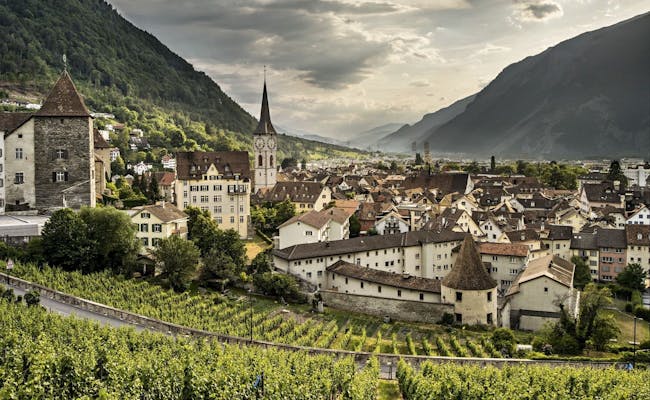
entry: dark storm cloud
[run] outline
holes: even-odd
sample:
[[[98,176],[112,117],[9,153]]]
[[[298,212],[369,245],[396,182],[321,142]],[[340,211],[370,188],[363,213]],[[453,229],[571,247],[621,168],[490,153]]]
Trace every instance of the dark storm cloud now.
[[[123,0],[114,0],[116,4],[136,20],[154,19],[166,26],[173,26],[174,34],[164,29],[160,34],[166,42],[181,50],[183,56],[193,58],[212,59],[216,62],[223,62],[247,64],[264,63],[276,69],[294,69],[305,82],[318,87],[331,89],[340,88],[362,81],[376,65],[386,58],[392,48],[390,43],[372,39],[355,29],[349,16],[381,14],[397,12],[400,7],[389,3],[366,3],[350,4],[338,1],[313,0],[309,1],[291,0],[272,2],[248,1],[191,0],[183,2],[182,7],[174,0],[145,0],[134,2]]]
[[[560,4],[550,0],[515,0],[516,14],[517,19],[524,21],[527,20],[545,20],[549,18],[560,16],[563,14],[563,10]]]

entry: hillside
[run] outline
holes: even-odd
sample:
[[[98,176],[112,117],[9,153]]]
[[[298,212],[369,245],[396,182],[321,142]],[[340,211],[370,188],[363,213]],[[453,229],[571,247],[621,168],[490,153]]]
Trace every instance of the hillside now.
[[[426,139],[427,134],[432,130],[437,128],[446,123],[458,115],[465,111],[468,104],[476,97],[472,95],[457,101],[450,105],[435,112],[426,115],[419,121],[412,125],[406,125],[379,140],[377,145],[383,148],[389,148],[397,151],[412,152],[412,143],[416,142],[418,152],[423,153],[423,143]],[[432,141],[431,146],[436,146]]]
[[[505,68],[467,107],[465,111],[441,127],[430,129],[426,136],[432,145],[432,153],[455,152],[486,156],[490,154],[534,158],[580,158],[594,156],[633,156],[648,157],[650,149],[650,12],[612,26],[583,34]]]
[[[141,128],[152,143],[174,150],[168,139],[178,130],[182,130],[189,139],[177,147],[183,149],[249,149],[251,145],[250,134],[256,125],[255,119],[224,93],[212,79],[175,54],[152,35],[134,26],[115,11],[111,5],[102,0],[20,0],[0,3],[0,86],[4,92],[46,93],[63,68],[63,54],[67,55],[68,69],[86,100],[87,105],[95,111],[110,112],[125,118],[128,128]],[[322,156],[319,144],[298,139],[281,138],[279,150],[281,156],[301,149]],[[330,149],[338,155],[341,149]]]
[[[375,127],[359,133],[352,135],[351,139],[349,140],[350,144],[358,148],[377,148],[379,142],[388,135],[394,132],[403,126],[408,126],[402,123],[390,123]],[[380,150],[385,147],[379,146]]]

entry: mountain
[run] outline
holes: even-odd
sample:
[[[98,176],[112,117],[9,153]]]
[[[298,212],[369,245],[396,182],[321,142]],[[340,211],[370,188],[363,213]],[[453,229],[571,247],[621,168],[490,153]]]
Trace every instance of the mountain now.
[[[426,115],[418,122],[412,125],[406,125],[384,137],[377,142],[377,146],[382,149],[390,149],[393,151],[412,152],[412,143],[416,142],[418,152],[423,153],[423,144],[429,132],[439,127],[465,111],[468,104],[476,97],[472,95],[457,101],[450,105],[435,112]],[[429,144],[433,147],[434,143]]]
[[[582,158],[594,156],[648,156],[650,151],[650,39],[650,12],[614,25],[580,35],[507,67],[486,87],[476,95],[465,111],[438,128],[431,128],[425,137],[430,141],[432,153],[457,152],[484,156],[493,155],[533,158]]]
[[[385,137],[406,124],[401,123],[390,123],[375,127],[359,133],[352,135],[349,144],[355,147],[360,148],[368,149],[377,147],[377,143]]]
[[[67,56],[67,68],[85,99],[86,103],[93,111],[113,113],[130,128],[141,128],[152,146],[169,150],[252,150],[252,133],[257,121],[234,101],[207,74],[195,70],[192,65],[174,53],[152,35],[136,27],[121,16],[110,4],[103,0],[21,0],[0,2],[0,94],[23,93],[46,93],[64,68],[63,55]],[[299,157],[324,157],[349,152],[349,149],[333,149],[326,145],[282,135],[279,142],[278,156],[287,156],[300,152]],[[181,138],[179,146],[171,137]]]

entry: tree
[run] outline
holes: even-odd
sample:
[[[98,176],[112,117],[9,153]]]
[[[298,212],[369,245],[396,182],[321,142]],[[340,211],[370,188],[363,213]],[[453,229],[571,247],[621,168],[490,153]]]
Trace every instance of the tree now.
[[[161,268],[162,275],[167,278],[172,288],[177,291],[185,290],[190,279],[196,273],[200,258],[200,252],[193,242],[185,240],[176,235],[173,235],[168,238],[162,239],[157,248],[152,252]]]
[[[420,153],[416,153],[415,160],[415,165],[423,165],[424,163],[424,161]]]
[[[90,264],[84,272],[103,270],[107,268],[117,273],[126,273],[131,271],[135,264],[136,259],[140,244],[136,237],[135,229],[128,215],[112,207],[98,208],[83,207],[78,214],[85,223],[86,229],[86,238],[91,244],[88,255]]]
[[[87,264],[91,245],[86,235],[87,231],[87,226],[83,219],[71,209],[66,208],[54,212],[50,218],[45,224],[42,233],[42,243],[45,256],[49,264],[58,266],[66,270],[70,270],[83,269]]]
[[[360,221],[356,215],[357,214],[353,214],[349,219],[349,223],[350,237],[358,237],[360,233],[361,227]]]
[[[621,168],[620,162],[617,160],[613,160],[610,165],[610,168],[608,172],[608,180],[613,181],[619,181],[621,188],[627,187],[627,178],[624,174]]]
[[[284,158],[281,163],[281,167],[282,169],[295,168],[297,165],[297,160],[294,158],[290,157],[288,158]]]
[[[254,257],[249,266],[247,272],[252,275],[253,274],[260,274],[268,272],[271,272],[273,268],[273,264],[271,258],[267,252],[261,252]]]
[[[121,156],[117,156],[116,160],[111,162],[111,173],[114,175],[124,175],[126,171],[125,167],[125,163]]]
[[[513,333],[510,329],[506,328],[498,328],[492,333],[491,340],[495,348],[499,351],[505,352],[508,355],[512,355],[515,350],[516,341]]]
[[[601,315],[603,314],[597,316],[594,322],[593,332],[589,340],[595,350],[601,351],[605,350],[606,345],[610,342],[610,339],[616,338],[620,333],[620,329],[618,326],[616,321],[612,315]]]
[[[626,266],[625,268],[616,278],[617,283],[622,286],[632,290],[645,291],[645,281],[647,274],[643,269],[641,265],[637,263],[633,263]]]
[[[576,328],[576,336],[581,348],[584,348],[587,340],[593,335],[596,325],[596,320],[600,311],[601,310],[612,303],[610,288],[604,287],[599,289],[595,284],[590,283],[585,286],[580,299],[580,309],[577,327]]]
[[[270,296],[281,297],[288,299],[292,299],[296,300],[300,299],[300,294],[298,285],[296,280],[293,276],[277,273],[267,272],[262,274],[257,274],[253,276],[253,281],[256,289],[262,293]]]
[[[216,223],[212,218],[208,210],[203,211],[196,207],[189,207],[185,209],[185,213],[189,215],[188,222],[188,239],[193,241],[200,251],[202,256],[207,255],[213,243],[215,243],[218,239],[218,227]]]
[[[575,288],[582,289],[589,283],[592,281],[590,269],[586,263],[581,257],[577,256],[572,256],[571,261],[575,266],[573,285]]]
[[[490,164],[491,172],[494,172],[496,168],[496,164],[495,157],[496,156],[492,155],[490,160]]]
[[[473,161],[465,167],[465,171],[469,173],[470,174],[476,174],[480,172],[480,167],[476,161]]]
[[[158,186],[158,181],[153,173],[150,177],[149,182],[147,193],[147,197],[153,202],[155,202],[161,199],[163,197],[160,195],[159,184]]]
[[[288,200],[284,200],[283,202],[277,203],[274,207],[276,211],[274,223],[276,228],[294,216],[296,212],[295,206],[292,202]]]

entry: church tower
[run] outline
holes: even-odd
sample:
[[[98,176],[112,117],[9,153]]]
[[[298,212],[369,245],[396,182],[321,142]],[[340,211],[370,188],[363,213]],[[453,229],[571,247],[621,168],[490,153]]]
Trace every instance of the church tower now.
[[[266,80],[264,80],[262,103],[259,123],[253,134],[254,158],[254,190],[256,193],[259,189],[266,188],[272,188],[276,183],[277,161],[276,155],[277,141],[277,134],[271,122],[267,95]]]

